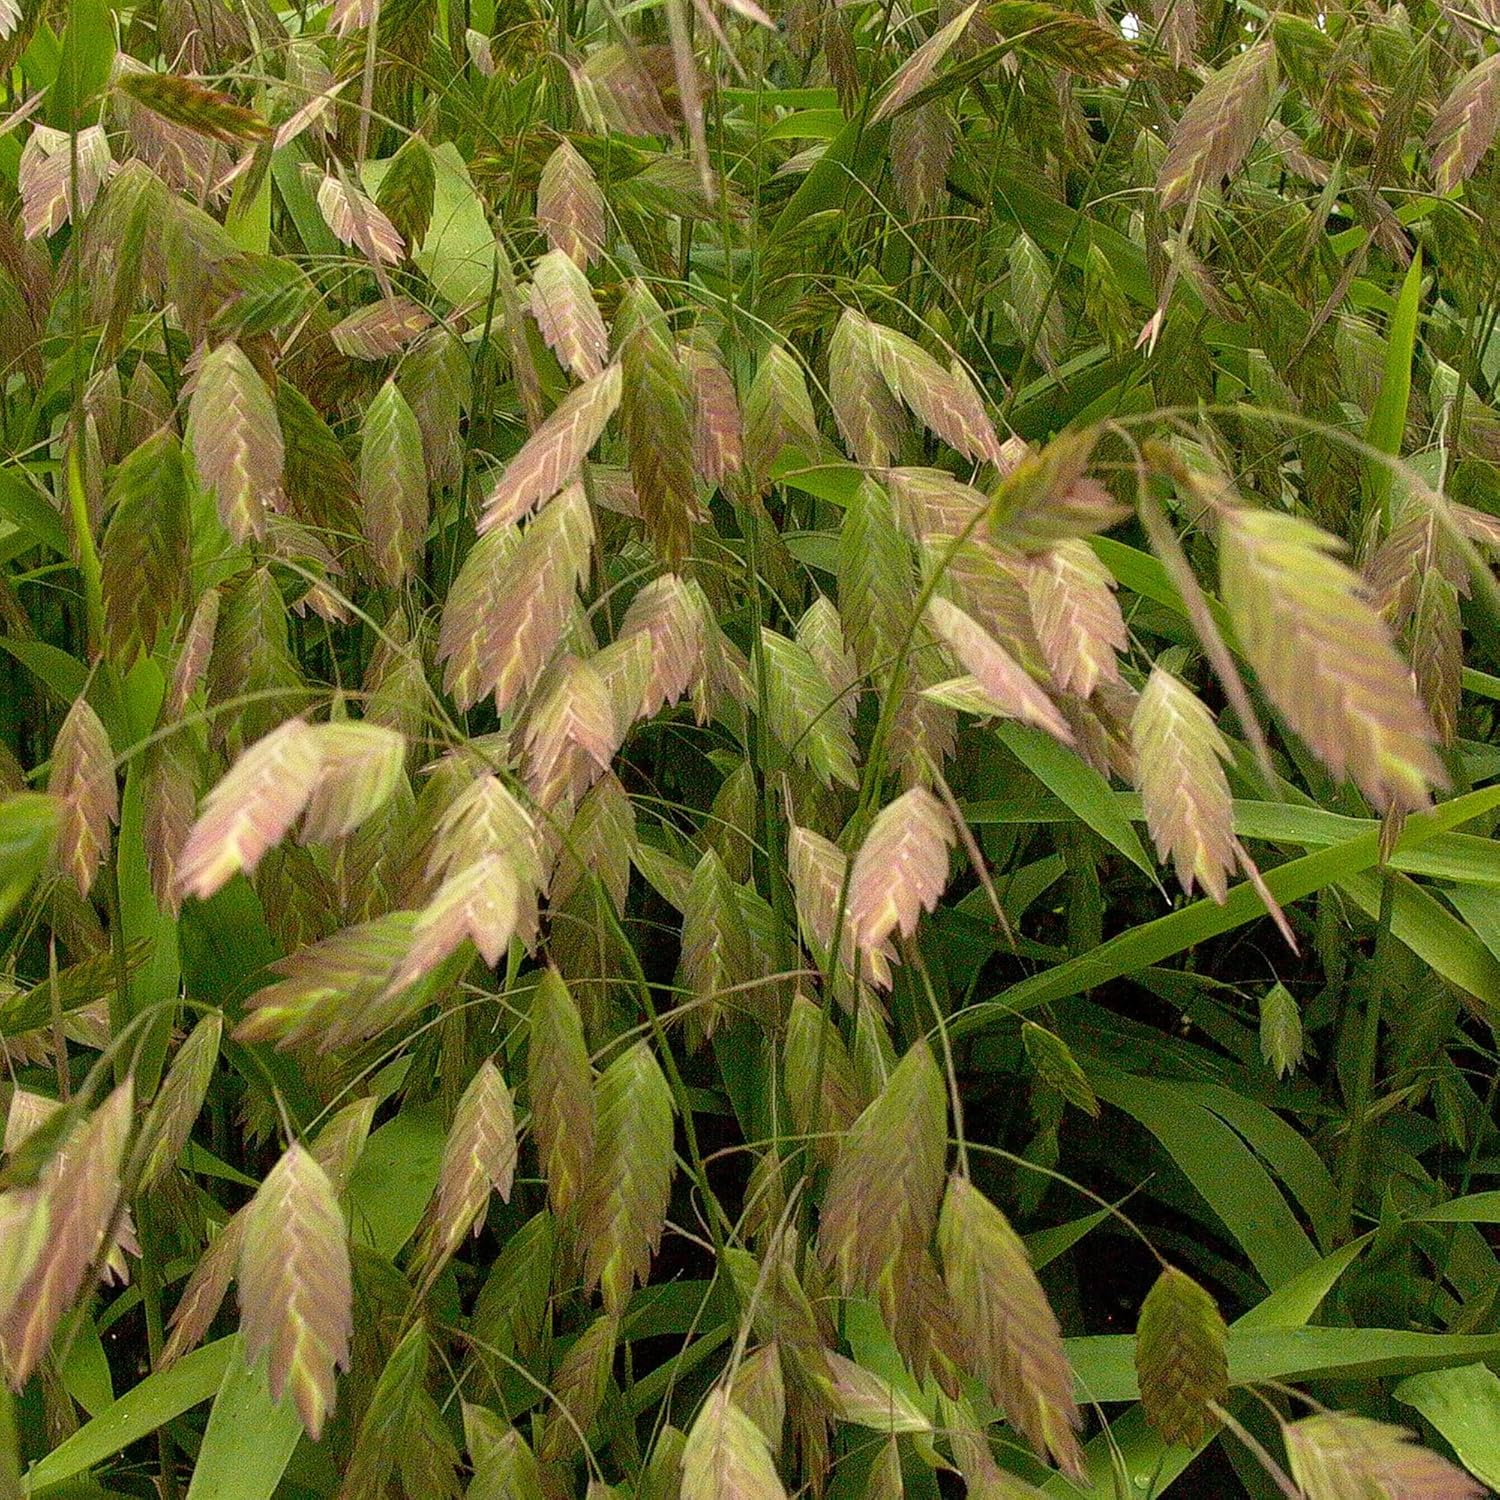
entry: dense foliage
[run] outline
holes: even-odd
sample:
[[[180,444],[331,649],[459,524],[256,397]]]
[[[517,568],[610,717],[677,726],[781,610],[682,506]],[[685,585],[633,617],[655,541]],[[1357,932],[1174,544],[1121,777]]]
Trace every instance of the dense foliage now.
[[[0,0],[0,1038],[6,1123],[0,1185],[0,1495],[748,1500],[1196,1494],[1454,1500],[1500,1484],[1499,751],[1500,588],[1500,49],[1494,0],[1261,9],[1245,0],[822,3],[739,0],[298,0]]]

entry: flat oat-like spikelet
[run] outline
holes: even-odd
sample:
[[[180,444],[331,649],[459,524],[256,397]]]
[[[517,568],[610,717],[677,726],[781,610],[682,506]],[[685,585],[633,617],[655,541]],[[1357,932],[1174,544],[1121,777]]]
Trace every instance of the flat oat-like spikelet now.
[[[490,853],[448,875],[416,918],[412,928],[410,947],[389,981],[388,991],[393,995],[428,975],[468,938],[488,965],[495,966],[524,918],[522,888],[511,859],[504,853]]]
[[[580,268],[586,268],[601,252],[605,240],[606,222],[604,199],[591,167],[566,138],[557,146],[543,167],[538,186],[536,218],[551,247],[565,252]]]
[[[201,1342],[221,1307],[235,1273],[250,1206],[246,1204],[228,1219],[200,1256],[169,1319],[169,1336],[163,1348],[158,1368],[166,1368]]]
[[[763,627],[761,634],[769,728],[791,756],[809,767],[826,787],[835,781],[856,788],[860,781],[855,765],[856,751],[847,715],[838,707],[838,695],[805,647]]]
[[[343,245],[355,247],[377,265],[400,263],[406,249],[404,239],[382,210],[362,192],[336,176],[324,173],[317,188],[316,197],[319,210],[332,233]]]
[[[86,896],[109,848],[111,827],[119,820],[119,802],[113,754],[106,730],[92,706],[80,695],[70,708],[54,744],[48,789],[59,805],[60,817],[55,846],[59,863],[74,882],[82,896]]]
[[[1172,135],[1156,184],[1163,211],[1191,201],[1204,187],[1216,185],[1240,166],[1265,124],[1274,79],[1275,55],[1270,41],[1261,41],[1240,53],[1211,76],[1184,111]]]
[[[705,653],[702,618],[688,585],[676,574],[666,574],[647,583],[633,598],[619,629],[620,642],[640,632],[650,639],[650,672],[642,691],[636,718],[652,718],[662,708],[678,702],[703,672]]]
[[[407,297],[399,296],[381,298],[350,313],[328,331],[337,350],[351,358],[378,362],[397,353],[434,324],[431,314]]]
[[[322,760],[314,728],[301,719],[290,719],[250,747],[208,795],[178,859],[176,882],[178,891],[206,900],[238,872],[252,872],[266,851],[281,840],[301,814],[317,782]]]
[[[263,1181],[250,1206],[239,1257],[239,1297],[246,1358],[252,1364],[269,1351],[269,1389],[275,1401],[289,1388],[305,1431],[316,1441],[335,1399],[334,1368],[348,1369],[352,1321],[352,1282],[345,1224],[326,1174],[302,1145],[294,1143]]]
[[[704,1403],[688,1433],[681,1457],[681,1500],[785,1500],[785,1492],[764,1433],[732,1399],[729,1390],[717,1386]]]
[[[280,507],[284,444],[275,402],[251,362],[233,341],[226,341],[207,354],[197,370],[189,403],[186,436],[201,484],[214,493],[220,518],[237,543],[265,537],[267,510]]]
[[[579,1232],[583,1247],[586,1289],[599,1286],[606,1311],[620,1316],[635,1286],[648,1281],[652,1256],[659,1245],[669,1201],[674,1164],[672,1095],[648,1040],[641,1039],[608,1066],[595,1084],[596,1143],[581,1206]]]
[[[980,686],[993,712],[1039,727],[1066,745],[1073,743],[1073,733],[1058,707],[994,637],[959,607],[943,597],[935,597],[928,602],[927,615],[933,629]]]
[[[596,1118],[591,1065],[577,1006],[560,974],[551,967],[544,970],[532,994],[527,1067],[532,1129],[537,1141],[551,1206],[561,1218],[582,1194],[595,1152]]]
[[[755,976],[752,941],[736,896],[736,887],[716,850],[707,849],[694,869],[683,899],[683,922],[679,982],[699,1004],[695,1011],[698,1035],[711,1036],[725,1009],[725,993]]]
[[[363,527],[378,576],[387,587],[398,588],[413,574],[425,540],[428,520],[428,488],[421,433],[415,415],[393,379],[388,379],[368,406],[361,428],[359,490],[363,503]]]
[[[912,338],[886,326],[869,323],[866,328],[874,363],[893,394],[909,407],[923,424],[959,452],[976,461],[1001,462],[1001,445],[980,396],[965,372],[956,362],[946,369]]]
[[[883,808],[871,824],[853,863],[848,892],[848,908],[857,946],[866,954],[879,951],[896,930],[908,938],[914,931],[923,910],[932,911],[948,879],[948,848],[956,839],[947,810],[932,793],[915,786]]]
[[[534,265],[530,307],[542,336],[565,369],[581,380],[589,380],[603,373],[608,354],[608,335],[587,277],[566,251],[557,248],[542,256]]]
[[[1379,1496],[1383,1500],[1479,1500],[1486,1488],[1445,1458],[1418,1445],[1414,1434],[1402,1428],[1346,1412],[1322,1412],[1282,1426],[1292,1476],[1307,1500],[1349,1500],[1353,1496]]]
[[[1087,698],[1101,682],[1119,681],[1116,653],[1128,645],[1128,632],[1113,593],[1114,579],[1085,541],[1071,538],[1030,559],[1026,571],[1026,589],[1036,636],[1057,690]]]
[[[114,166],[105,130],[96,124],[78,133],[76,145],[68,133],[37,124],[23,147],[17,169],[17,184],[21,197],[21,220],[27,240],[51,235],[69,221],[75,199],[80,213],[88,213]],[[76,188],[72,180],[75,152],[78,167]]]
[[[916,1263],[926,1254],[941,1200],[947,1147],[947,1109],[942,1076],[926,1042],[921,1040],[901,1059],[878,1096],[858,1116],[844,1138],[829,1179],[818,1234],[818,1252],[846,1295],[862,1293],[876,1297],[890,1326],[900,1327]]]
[[[612,364],[569,393],[513,457],[490,492],[477,528],[481,534],[516,521],[549,501],[575,479],[584,460],[599,439],[621,399],[622,375],[619,363]]]
[[[808,1148],[826,1165],[831,1165],[837,1150],[838,1138],[856,1118],[862,1103],[858,1084],[842,1036],[820,1006],[800,993],[794,998],[788,1019],[783,1055],[783,1065],[787,1099],[794,1129],[807,1139]],[[817,1080],[821,1070],[821,1092]]]
[[[586,1440],[597,1419],[607,1391],[619,1332],[619,1319],[608,1312],[591,1323],[565,1353],[554,1374],[551,1388],[558,1409],[549,1413],[538,1453],[544,1463],[554,1463],[571,1457],[577,1450],[580,1432]]]
[[[688,373],[693,393],[693,441],[695,469],[700,480],[709,485],[718,485],[731,473],[739,470],[743,462],[743,435],[741,414],[733,382],[714,351],[690,343],[679,347],[679,358]]]
[[[804,937],[820,963],[827,963],[832,948],[836,926],[840,928],[838,971],[851,971],[854,967],[855,932],[846,908],[842,922],[836,921],[840,898],[844,893],[848,857],[830,841],[813,830],[792,826],[788,844],[788,859],[798,918]],[[891,987],[891,967],[897,957],[889,941],[863,954],[863,980],[880,988]]]
[[[1073,1379],[1056,1318],[1033,1269],[1026,1248],[1002,1212],[961,1176],[950,1177],[937,1230],[944,1277],[972,1367],[1015,1429],[1070,1476],[1082,1477],[1084,1460],[1075,1434],[1080,1418],[1073,1392]]]
[[[1439,193],[1447,194],[1473,174],[1500,130],[1500,53],[1494,53],[1466,72],[1445,99],[1434,117],[1426,142],[1432,161],[1433,179]]]
[[[1160,858],[1170,858],[1184,891],[1191,896],[1195,882],[1221,905],[1225,898],[1228,875],[1236,865],[1232,819],[1232,798],[1224,766],[1230,750],[1211,714],[1191,690],[1160,666],[1156,666],[1136,705],[1131,724],[1132,751],[1148,827]]]
[[[137,1167],[134,1178],[138,1195],[146,1193],[163,1173],[175,1163],[188,1138],[201,1109],[218,1061],[223,1029],[223,1016],[212,1012],[202,1018],[180,1048],[143,1121],[132,1158]]]
[[[1235,507],[1221,514],[1219,532],[1221,593],[1244,651],[1271,701],[1336,776],[1350,776],[1376,807],[1416,809],[1428,804],[1430,786],[1447,784],[1433,745],[1436,735],[1386,626],[1364,598],[1359,577],[1334,555],[1342,544],[1309,521],[1283,513]]]
[[[970,4],[918,46],[888,80],[884,91],[871,117],[871,123],[876,124],[894,115],[929,82],[948,53],[963,35],[978,8],[976,4]]]
[[[133,1088],[128,1077],[62,1144],[47,1163],[34,1189],[19,1190],[35,1194],[30,1203],[32,1233],[40,1224],[43,1242],[19,1285],[7,1286],[0,1298],[0,1354],[10,1386],[19,1392],[44,1356],[53,1333],[80,1290],[88,1270],[100,1254],[119,1205],[121,1165],[132,1122]],[[28,1232],[7,1222],[6,1234]]]
[[[444,1255],[452,1252],[472,1228],[475,1235],[483,1228],[483,1212],[492,1191],[509,1202],[518,1157],[513,1100],[505,1079],[494,1062],[486,1058],[461,1097],[446,1142],[431,1214],[434,1236]]]
[[[757,486],[763,488],[776,461],[788,447],[810,459],[818,452],[819,439],[815,414],[801,364],[795,356],[776,344],[768,349],[758,365],[746,399],[744,411],[744,440],[746,467]]]
[[[189,600],[190,518],[182,454],[177,437],[165,428],[151,435],[125,458],[112,475],[107,502],[111,517],[101,545],[102,586],[106,638],[111,656],[123,669],[141,652],[150,653]]]
[[[445,605],[439,632],[438,660],[445,663],[444,688],[461,708],[470,707],[487,693],[494,692],[497,711],[503,712],[535,685],[562,636],[572,610],[577,586],[588,574],[594,533],[591,511],[581,485],[572,483],[530,523],[517,541],[508,530],[481,536],[466,558]]]
[[[828,397],[845,445],[858,463],[873,468],[885,467],[898,452],[907,423],[899,401],[887,385],[874,359],[871,324],[858,313],[845,308],[834,329],[828,353]]]
[[[637,500],[648,539],[667,566],[677,568],[688,555],[693,527],[701,518],[696,489],[693,436],[694,393],[687,372],[679,360],[663,311],[642,281],[627,286],[614,324],[623,376],[622,417]]]
[[[1209,1407],[1228,1400],[1227,1330],[1214,1300],[1195,1280],[1173,1266],[1165,1267],[1144,1300],[1138,1320],[1135,1360],[1143,1404],[1149,1423],[1169,1442],[1195,1446],[1209,1436],[1218,1424]]]
[[[336,722],[312,727],[319,755],[319,775],[301,822],[301,842],[331,842],[350,834],[383,805],[393,793],[403,772],[406,745],[402,734],[369,722]]]
[[[608,770],[621,736],[610,689],[591,662],[567,654],[546,674],[528,710],[523,740],[527,758],[526,785],[538,807],[549,811],[566,802],[575,805],[597,778]]]

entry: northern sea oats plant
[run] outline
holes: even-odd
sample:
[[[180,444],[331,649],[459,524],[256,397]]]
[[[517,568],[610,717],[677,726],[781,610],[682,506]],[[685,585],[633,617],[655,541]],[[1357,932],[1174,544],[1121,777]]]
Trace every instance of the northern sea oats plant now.
[[[0,0],[0,1104],[0,1496],[160,1495],[166,1500],[722,1500],[1212,1496],[1456,1500],[1500,1487],[1500,747],[1500,14],[1491,0],[1326,5],[1164,0],[1141,12],[1095,1],[413,0]]]

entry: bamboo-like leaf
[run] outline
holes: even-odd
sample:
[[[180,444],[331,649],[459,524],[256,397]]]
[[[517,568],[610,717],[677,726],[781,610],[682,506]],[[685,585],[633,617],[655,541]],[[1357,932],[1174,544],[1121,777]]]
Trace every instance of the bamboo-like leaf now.
[[[1377,807],[1421,808],[1429,801],[1429,785],[1445,785],[1445,775],[1433,748],[1434,729],[1393,646],[1389,630],[1362,596],[1359,578],[1335,556],[1337,540],[1305,519],[1277,512],[1235,508],[1222,515],[1219,535],[1221,592],[1236,633],[1269,698],[1336,776],[1349,776]]]
[[[956,605],[941,597],[932,598],[926,612],[935,631],[980,686],[992,712],[1037,726],[1066,744],[1073,744],[1073,733],[1058,707],[993,636]]]
[[[1402,1428],[1349,1413],[1321,1412],[1282,1426],[1292,1476],[1307,1500],[1346,1500],[1353,1495],[1379,1497],[1383,1500],[1479,1500],[1486,1488],[1450,1461],[1418,1445],[1413,1434]]]
[[[137,103],[175,125],[226,145],[267,140],[272,134],[269,124],[253,111],[238,104],[226,94],[207,88],[191,79],[171,74],[125,71],[118,80],[115,87]]]
[[[581,380],[590,380],[603,373],[608,355],[608,335],[585,274],[566,251],[556,248],[540,258],[534,266],[530,308],[543,337],[566,370]]]
[[[532,995],[528,1055],[528,1087],[533,1131],[538,1142],[550,1202],[556,1215],[565,1215],[583,1192],[586,1181],[592,1181],[592,1164],[595,1152],[596,1116],[592,1074],[578,1009],[560,975],[553,968],[544,969]]]
[[[616,362],[568,394],[508,464],[489,495],[478,527],[481,533],[508,525],[547,502],[575,479],[583,461],[599,439],[621,399],[622,380],[621,366]]]
[[[595,1084],[596,1143],[580,1210],[580,1237],[583,1244],[586,1288],[599,1287],[607,1313],[620,1316],[635,1285],[647,1282],[652,1258],[661,1241],[674,1169],[672,1092],[649,1044],[644,1038],[612,1062]]]
[[[142,1123],[134,1155],[139,1164],[135,1179],[137,1193],[147,1193],[161,1176],[178,1160],[201,1110],[218,1061],[223,1029],[223,1016],[212,1013],[204,1016],[178,1051],[164,1081]]]
[[[947,1113],[942,1076],[925,1041],[920,1041],[902,1058],[882,1090],[853,1123],[843,1141],[825,1193],[818,1236],[818,1251],[847,1296],[860,1292],[876,1297],[889,1324],[894,1328],[911,1309],[907,1294],[916,1263],[926,1256],[942,1194],[947,1142]]]
[[[267,1353],[270,1394],[278,1401],[288,1388],[304,1429],[316,1441],[335,1400],[334,1368],[348,1369],[352,1322],[352,1285],[345,1224],[326,1174],[302,1145],[294,1143],[262,1182],[250,1206],[239,1256],[238,1283],[246,1356],[252,1363]]]
[[[606,230],[605,203],[592,169],[570,142],[563,139],[544,165],[538,185],[537,220],[550,245],[568,255],[582,270],[602,253]]]
[[[475,542],[447,598],[439,635],[438,660],[446,662],[444,688],[464,709],[493,691],[498,712],[508,708],[535,685],[562,636],[572,610],[577,587],[588,573],[593,539],[592,515],[581,485],[571,484],[530,523],[518,539],[509,531],[493,531]]]
[[[119,1206],[121,1165],[132,1122],[133,1088],[128,1077],[57,1149],[44,1168],[29,1206],[32,1227],[44,1226],[45,1240],[20,1265],[30,1267],[17,1284],[6,1286],[0,1323],[0,1354],[11,1389],[19,1391],[37,1367],[59,1322],[81,1289],[86,1274],[101,1252]],[[6,1223],[7,1232],[26,1232]],[[40,1207],[45,1219],[34,1217]]]
[[[1080,1419],[1072,1388],[1073,1383],[1057,1320],[1036,1277],[1024,1244],[1001,1212],[964,1177],[950,1177],[937,1230],[944,1275],[972,1367],[1015,1429],[1070,1476],[1081,1478],[1084,1460],[1074,1431]]]
[[[764,1433],[734,1402],[728,1390],[717,1386],[704,1403],[688,1433],[681,1460],[681,1500],[785,1500],[785,1493]]]
[[[1275,76],[1275,52],[1270,41],[1261,41],[1239,53],[1210,77],[1180,117],[1169,141],[1167,155],[1156,180],[1161,207],[1168,210],[1192,199],[1205,187],[1213,186],[1236,171],[1255,142],[1265,122]]]
[[[387,380],[367,408],[361,428],[359,488],[364,505],[364,529],[380,579],[389,587],[398,588],[413,574],[422,550],[428,523],[428,492],[421,433],[414,414],[393,380]]]
[[[237,542],[265,537],[267,510],[280,507],[284,446],[275,403],[250,361],[232,340],[214,349],[201,361],[189,405],[186,434],[200,482],[215,494],[220,518]]]
[[[1133,754],[1148,827],[1160,858],[1170,858],[1185,892],[1191,896],[1195,881],[1221,905],[1226,897],[1227,877],[1236,865],[1231,793],[1223,765],[1230,757],[1229,747],[1208,710],[1190,689],[1158,664],[1137,703],[1131,724]]]
[[[854,860],[849,881],[848,904],[856,944],[866,954],[878,951],[897,930],[907,938],[914,932],[922,910],[932,911],[948,880],[948,847],[956,839],[949,815],[935,796],[916,786],[885,807],[873,821]]]
[[[1065,541],[1030,560],[1026,573],[1026,589],[1036,636],[1057,690],[1087,698],[1101,682],[1116,682],[1119,676],[1115,653],[1126,648],[1128,636],[1121,612],[1113,594],[1114,579],[1086,543],[1076,539]]]
[[[836,781],[855,788],[860,783],[854,760],[855,748],[846,712],[839,707],[837,695],[805,647],[763,627],[761,636],[769,727],[789,754],[810,768],[826,786]]]
[[[190,530],[187,490],[180,446],[173,432],[160,430],[131,452],[114,472],[106,501],[111,516],[101,546],[102,584],[106,636],[111,657],[124,667],[140,652],[150,653],[188,601]]]
[[[81,696],[71,706],[54,743],[49,791],[61,810],[55,845],[60,863],[76,885],[81,896],[86,896],[110,847],[110,830],[119,820],[119,801],[113,753],[105,727],[87,700]]]
[[[1465,73],[1452,88],[1435,115],[1425,143],[1432,159],[1433,178],[1439,193],[1446,194],[1472,176],[1500,130],[1500,54],[1491,54]]]
[[[513,1102],[503,1075],[491,1060],[485,1059],[461,1097],[445,1146],[431,1217],[444,1254],[453,1252],[471,1228],[476,1235],[483,1226],[483,1212],[492,1190],[508,1203],[515,1172],[517,1149]]]
[[[694,405],[693,388],[666,327],[665,314],[642,282],[628,285],[615,323],[622,377],[621,411],[636,494],[649,540],[668,567],[677,567],[688,554],[693,527],[700,518],[695,481],[692,424]]]
[[[251,746],[204,800],[203,806],[177,862],[176,889],[205,901],[238,872],[253,872],[263,855],[286,835],[311,798],[322,765],[317,736],[305,721],[293,718]]]
[[[1169,1442],[1197,1446],[1218,1424],[1210,1408],[1228,1399],[1227,1329],[1212,1297],[1187,1274],[1170,1266],[1164,1268],[1142,1304],[1137,1327],[1135,1356],[1142,1401],[1148,1421]]]

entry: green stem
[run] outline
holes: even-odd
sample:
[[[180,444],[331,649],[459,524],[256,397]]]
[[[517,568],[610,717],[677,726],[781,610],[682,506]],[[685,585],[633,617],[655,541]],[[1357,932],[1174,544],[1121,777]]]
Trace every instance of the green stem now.
[[[1354,1203],[1366,1153],[1369,1109],[1377,1066],[1379,1032],[1389,964],[1394,898],[1394,878],[1388,870],[1383,875],[1376,939],[1370,967],[1350,1107],[1350,1121],[1340,1173],[1338,1208],[1336,1222],[1340,1243],[1348,1239],[1353,1233]]]

